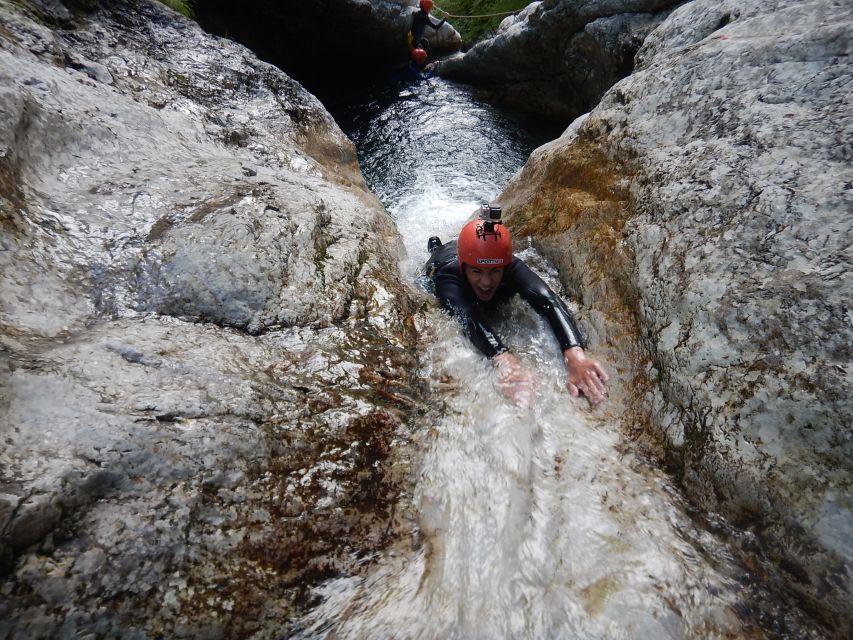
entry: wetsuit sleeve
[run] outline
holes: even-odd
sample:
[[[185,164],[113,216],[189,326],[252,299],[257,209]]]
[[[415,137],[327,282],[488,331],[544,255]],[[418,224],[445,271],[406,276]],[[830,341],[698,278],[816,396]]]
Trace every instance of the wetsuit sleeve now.
[[[578,328],[573,315],[560,298],[550,289],[546,283],[523,262],[517,259],[512,266],[512,283],[517,289],[520,295],[541,315],[547,319],[562,351],[572,347],[584,346],[581,334]]]
[[[435,294],[442,306],[453,314],[461,322],[464,332],[474,345],[478,349],[486,356],[491,358],[508,350],[483,317],[480,308],[470,299],[470,293],[465,290],[461,276],[452,272],[452,268],[447,270],[440,270],[434,277]]]

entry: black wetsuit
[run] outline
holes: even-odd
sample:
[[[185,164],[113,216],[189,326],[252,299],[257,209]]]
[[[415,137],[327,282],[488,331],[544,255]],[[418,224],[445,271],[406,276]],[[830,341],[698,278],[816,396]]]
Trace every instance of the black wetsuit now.
[[[420,9],[413,16],[412,25],[410,29],[412,36],[412,46],[417,47],[423,38],[426,27],[428,26],[436,30],[440,29],[446,21],[446,17],[441,20],[436,24],[432,22],[429,13]]]
[[[547,319],[563,351],[571,347],[582,346],[582,338],[571,312],[557,295],[517,256],[506,269],[492,300],[485,302],[479,300],[462,272],[456,259],[456,242],[449,242],[434,251],[425,268],[433,287],[433,291],[443,307],[447,309],[459,319],[466,334],[480,351],[490,358],[508,350],[486,321],[485,315],[517,294],[530,304],[538,313]]]

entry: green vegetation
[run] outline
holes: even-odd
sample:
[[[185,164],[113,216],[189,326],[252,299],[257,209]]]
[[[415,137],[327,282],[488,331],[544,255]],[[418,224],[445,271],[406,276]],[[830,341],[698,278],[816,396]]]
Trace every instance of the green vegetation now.
[[[193,17],[193,8],[194,0],[159,0],[164,4],[185,16],[191,18]]]
[[[518,12],[528,5],[532,0],[435,0],[433,16],[439,18],[444,16],[444,12],[457,16],[481,16],[487,14],[506,14],[496,16],[477,18],[463,18],[449,17],[448,19],[459,32],[463,39],[464,46],[468,47],[477,41],[491,36],[499,24],[509,13]]]

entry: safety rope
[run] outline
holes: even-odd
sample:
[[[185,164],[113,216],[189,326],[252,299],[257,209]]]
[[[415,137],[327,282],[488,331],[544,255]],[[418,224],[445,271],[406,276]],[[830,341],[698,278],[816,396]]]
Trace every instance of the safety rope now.
[[[440,7],[434,4],[434,9],[438,10],[447,16],[447,17],[459,19],[474,19],[492,17],[512,15],[519,13],[519,11],[513,11],[497,13],[474,15],[469,15],[465,16],[452,14],[446,11]]]

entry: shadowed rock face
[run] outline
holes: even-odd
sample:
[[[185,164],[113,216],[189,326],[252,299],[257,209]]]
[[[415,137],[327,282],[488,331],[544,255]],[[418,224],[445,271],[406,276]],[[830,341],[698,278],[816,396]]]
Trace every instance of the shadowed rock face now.
[[[634,353],[634,363],[620,371],[629,396],[626,425],[644,433],[679,464],[686,489],[708,510],[721,510],[755,534],[781,569],[780,582],[833,622],[839,637],[845,637],[850,624],[851,506],[851,323],[851,165],[850,38],[853,16],[849,3],[795,1],[772,11],[765,3],[696,1],[679,8],[645,41],[635,73],[613,87],[590,114],[574,123],[560,139],[537,150],[500,198],[517,232],[534,234],[572,289],[584,292],[588,323],[596,325],[600,349],[615,363]]]
[[[531,3],[524,11],[503,21],[496,37],[480,42],[467,52],[445,60],[438,66],[438,73],[444,77],[487,86],[495,90],[500,100],[515,108],[566,122],[591,109],[612,85],[632,72],[634,56],[646,37],[666,17],[673,6],[680,4],[675,0],[604,0],[593,2],[578,2],[574,0],[547,0]]]
[[[230,41],[216,39],[154,1],[0,3],[0,432],[4,444],[0,453],[0,635],[13,637],[104,636],[244,637],[252,631],[284,635],[290,613],[307,605],[306,590],[318,580],[356,567],[394,533],[393,507],[404,484],[407,423],[417,394],[408,292],[399,285],[397,232],[388,214],[364,186],[352,145],[317,101],[296,82]]]
[[[261,58],[276,65],[320,95],[333,94],[336,89],[391,71],[407,63],[409,54],[406,36],[418,4],[417,0],[251,0],[237,3],[227,0],[203,0],[197,4],[196,13],[199,23],[210,32],[233,38],[249,47]],[[439,30],[427,30],[427,36],[436,52],[459,50],[462,37],[447,23]]]

